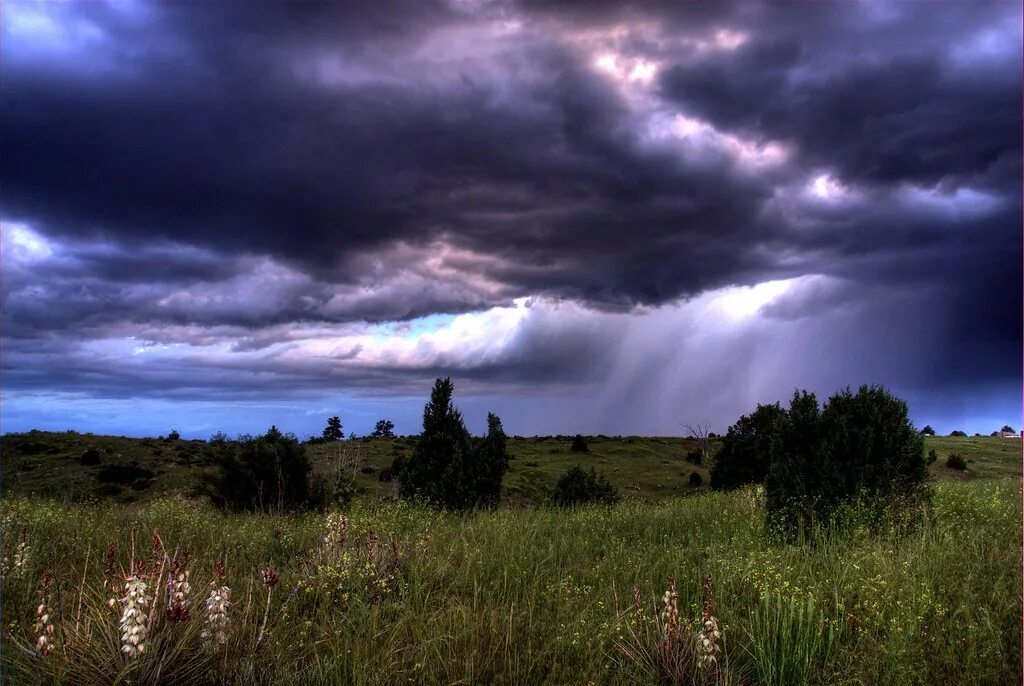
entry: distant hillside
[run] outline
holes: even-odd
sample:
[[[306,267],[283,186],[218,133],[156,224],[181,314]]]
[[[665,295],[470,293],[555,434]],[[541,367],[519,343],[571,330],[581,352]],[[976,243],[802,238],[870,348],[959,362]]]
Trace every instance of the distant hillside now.
[[[110,499],[125,502],[143,501],[174,493],[200,497],[204,495],[204,480],[215,469],[204,458],[205,441],[101,436],[71,432],[58,433],[36,431],[0,436],[0,488],[4,497],[32,494],[64,500]],[[558,476],[573,464],[591,465],[604,472],[626,498],[661,499],[671,495],[693,493],[689,475],[699,473],[706,488],[709,476],[706,468],[688,463],[684,457],[697,446],[694,440],[671,437],[587,437],[589,453],[572,452],[570,436],[509,439],[509,451],[513,458],[504,483],[503,502],[510,505],[537,503],[546,499]],[[930,468],[936,478],[953,480],[1021,478],[1021,441],[986,437],[973,438],[925,437],[925,448],[935,450],[939,458]],[[410,456],[416,437],[387,439],[365,439],[307,446],[318,474],[328,473],[339,451],[356,451],[362,464],[357,484],[362,497],[386,497],[394,491],[393,483],[381,479],[397,456]],[[964,456],[968,465],[965,471],[949,470],[944,459],[953,452]]]

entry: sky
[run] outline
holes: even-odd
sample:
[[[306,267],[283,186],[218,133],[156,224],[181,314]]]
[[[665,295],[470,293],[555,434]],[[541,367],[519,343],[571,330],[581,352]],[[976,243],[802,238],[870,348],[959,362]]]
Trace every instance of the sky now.
[[[399,433],[417,433],[433,378],[451,375],[470,431],[485,432],[487,410],[499,413],[509,434],[685,435],[683,424],[709,423],[718,433],[761,402],[786,401],[797,387],[826,396],[848,385],[883,384],[907,402],[916,425],[986,433],[1022,421],[1021,8],[1020,2],[592,2],[453,0],[446,2],[246,3],[8,2],[0,9],[0,365],[0,432],[42,429],[137,435],[259,432],[272,424],[301,436],[319,433],[329,415],[341,415],[345,430],[366,434],[380,418],[392,418]]]

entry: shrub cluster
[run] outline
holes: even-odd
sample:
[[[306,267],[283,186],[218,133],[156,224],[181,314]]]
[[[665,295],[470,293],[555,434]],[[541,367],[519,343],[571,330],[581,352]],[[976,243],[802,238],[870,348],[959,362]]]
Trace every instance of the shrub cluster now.
[[[854,394],[849,388],[832,396],[822,407],[813,393],[795,392],[787,411],[778,406],[759,406],[754,414],[742,418],[730,429],[712,475],[712,485],[717,488],[733,488],[743,484],[765,482],[768,520],[792,536],[813,522],[829,523],[841,505],[860,499],[880,510],[917,504],[924,500],[927,471],[921,435],[909,421],[906,404],[879,386],[863,386]]]
[[[589,448],[587,442],[581,434],[576,434],[573,439],[570,448],[570,452],[589,453]]]
[[[218,467],[210,482],[212,499],[218,505],[232,510],[287,511],[303,508],[313,504],[310,482],[311,464],[304,448],[292,434],[284,434],[273,426],[265,435],[258,437],[245,436],[236,441],[215,441],[206,446],[206,458]]]
[[[599,474],[592,466],[588,471],[577,465],[571,468],[560,477],[551,496],[552,504],[562,507],[570,507],[587,503],[613,504],[618,501],[619,497],[616,489],[606,478],[603,474]]]
[[[961,454],[953,453],[947,457],[946,462],[947,468],[960,471],[966,470],[967,466],[966,459]]]
[[[784,427],[788,417],[787,412],[777,403],[769,405],[758,405],[753,414],[741,416],[737,423],[729,428],[712,472],[711,484],[714,489],[731,489],[754,483],[763,483],[768,474],[772,456],[780,451]]]

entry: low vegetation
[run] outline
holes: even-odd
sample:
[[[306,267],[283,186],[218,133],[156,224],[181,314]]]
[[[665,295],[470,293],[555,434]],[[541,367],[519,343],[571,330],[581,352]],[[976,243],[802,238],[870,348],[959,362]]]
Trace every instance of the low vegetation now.
[[[845,684],[1020,683],[1021,500],[1017,481],[938,484],[928,517],[913,534],[855,526],[842,531],[817,531],[805,544],[783,544],[764,534],[764,494],[753,488],[645,503],[636,500],[609,507],[502,509],[464,516],[402,504],[357,501],[348,513],[287,515],[231,514],[177,497],[132,507],[13,498],[3,501],[3,672],[12,683],[270,683],[656,683],[670,675],[711,675],[704,683]],[[704,574],[709,574],[718,633],[716,661],[702,669],[695,639],[706,623]],[[136,656],[122,652],[126,612],[133,602],[145,618]],[[53,610],[37,616],[40,603]]]
[[[1020,443],[1012,439],[922,436],[907,420],[906,406],[879,387],[837,393],[821,407],[813,395],[797,393],[789,407],[763,406],[738,421],[723,439],[587,437],[508,438],[493,414],[484,437],[471,437],[453,403],[452,382],[439,379],[424,412],[423,435],[370,438],[323,436],[303,443],[273,427],[263,436],[169,441],[34,432],[3,437],[2,672],[13,683],[510,683],[820,684],[1019,683],[1021,679]]]

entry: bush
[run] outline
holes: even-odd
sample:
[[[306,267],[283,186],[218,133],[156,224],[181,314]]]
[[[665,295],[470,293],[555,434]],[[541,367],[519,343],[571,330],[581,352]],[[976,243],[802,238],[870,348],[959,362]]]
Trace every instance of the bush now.
[[[101,456],[100,451],[94,447],[90,447],[83,452],[79,459],[80,464],[84,466],[95,466],[100,464]]]
[[[495,506],[499,500],[502,480],[508,465],[505,436],[499,417],[488,414],[488,434],[483,440],[473,441],[465,427],[461,414],[452,403],[454,386],[450,378],[436,379],[430,400],[424,408],[423,431],[408,462],[399,474],[399,495],[405,499],[418,500],[437,507],[457,510]]]
[[[589,448],[587,442],[581,434],[576,434],[573,439],[570,448],[570,452],[585,453],[589,453]]]
[[[966,459],[961,455],[957,453],[953,453],[948,456],[946,460],[946,464],[947,468],[960,471],[966,470],[967,466]]]
[[[964,431],[960,430],[955,430],[950,433],[951,438],[952,437],[966,437],[967,435]]]
[[[937,458],[937,454],[934,449],[930,449],[927,455],[927,464],[932,464],[936,462]]]
[[[735,425],[729,427],[711,473],[711,486],[715,489],[733,489],[747,484],[764,482],[769,470],[773,454],[779,450],[788,413],[776,402],[770,405],[758,405],[754,412],[739,419]]]
[[[390,482],[399,477],[405,465],[406,459],[403,454],[397,454],[392,461],[391,465],[381,470],[378,477],[381,482]]]
[[[773,455],[766,485],[766,499],[769,521],[791,537],[815,522],[830,524],[841,505],[861,500],[879,515],[886,510],[919,504],[926,498],[925,481],[927,474],[922,438],[910,422],[906,404],[879,386],[862,386],[856,394],[847,389],[832,396],[821,410],[814,395],[804,392],[794,394],[782,438]]]
[[[156,475],[153,471],[140,467],[135,463],[124,465],[107,465],[100,469],[96,476],[97,480],[105,484],[129,485],[136,490],[145,490],[150,487]]]
[[[571,468],[560,477],[552,494],[551,501],[554,505],[561,507],[571,507],[582,504],[591,503],[614,504],[619,498],[616,488],[601,474],[597,473],[593,467],[586,471],[578,465]]]
[[[284,512],[314,505],[309,477],[311,466],[304,447],[291,435],[282,434],[276,427],[272,427],[263,437],[241,437],[239,441],[210,444],[206,449],[208,459],[217,466],[218,473],[210,479],[212,500],[218,505],[227,509]]]
[[[166,440],[171,441],[176,441],[180,439],[180,435],[178,431],[173,428],[168,435]]]
[[[702,465],[703,461],[703,456],[701,450],[694,450],[688,452],[685,458],[687,462],[696,465]]]
[[[703,478],[700,473],[696,472],[692,472],[690,475],[688,480],[691,487],[698,488],[703,485]]]

